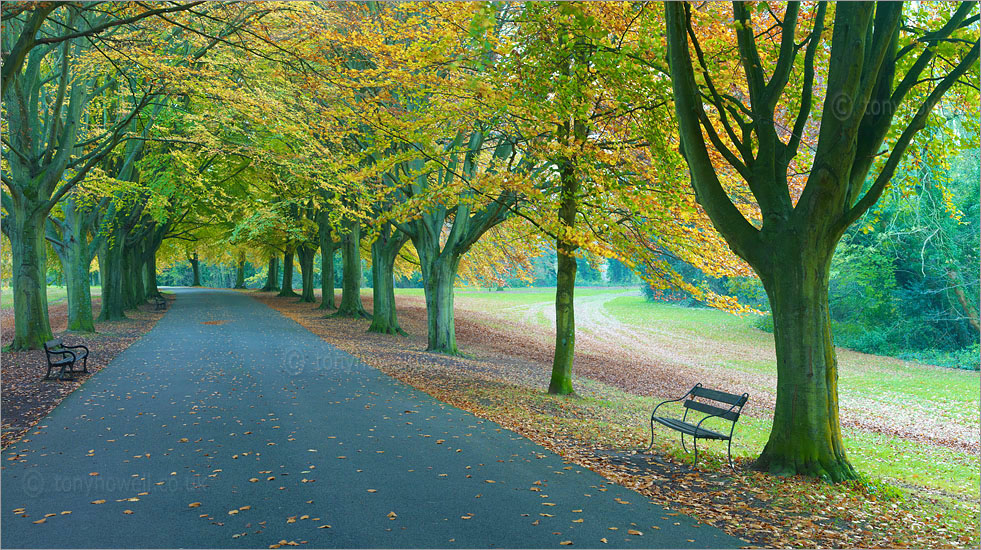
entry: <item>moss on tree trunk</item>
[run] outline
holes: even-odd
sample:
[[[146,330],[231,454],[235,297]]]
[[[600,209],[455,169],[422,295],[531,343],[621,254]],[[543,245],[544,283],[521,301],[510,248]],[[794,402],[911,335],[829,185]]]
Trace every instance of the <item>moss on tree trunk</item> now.
[[[44,246],[43,217],[28,211],[15,202],[12,213],[3,223],[10,224],[8,228],[11,245],[12,267],[12,287],[15,317],[14,322],[15,335],[9,349],[16,350],[40,349],[45,341],[52,338],[47,309],[45,268],[46,262],[46,251]]]
[[[838,406],[838,376],[836,355],[832,340],[828,302],[829,269],[834,246],[825,247],[826,253],[816,252],[817,247],[809,243],[804,254],[784,246],[776,267],[762,276],[773,314],[778,376],[777,398],[770,437],[755,466],[759,469],[779,474],[805,474],[836,482],[856,478],[857,474],[847,459],[841,434]]]

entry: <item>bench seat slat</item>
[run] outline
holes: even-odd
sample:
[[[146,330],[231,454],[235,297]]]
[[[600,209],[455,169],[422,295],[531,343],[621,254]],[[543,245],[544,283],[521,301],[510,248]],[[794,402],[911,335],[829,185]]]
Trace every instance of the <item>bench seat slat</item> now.
[[[717,401],[726,403],[730,405],[743,405],[749,396],[733,394],[717,390],[701,387],[695,387],[691,392],[693,396],[703,397]]]
[[[685,400],[684,407],[695,410],[711,415],[717,415],[722,418],[735,422],[739,416],[739,412],[732,411],[714,406],[709,404],[691,400]]]
[[[729,436],[704,428],[676,419],[667,417],[653,417],[654,420],[668,427],[692,436],[705,439],[711,439],[728,440]]]

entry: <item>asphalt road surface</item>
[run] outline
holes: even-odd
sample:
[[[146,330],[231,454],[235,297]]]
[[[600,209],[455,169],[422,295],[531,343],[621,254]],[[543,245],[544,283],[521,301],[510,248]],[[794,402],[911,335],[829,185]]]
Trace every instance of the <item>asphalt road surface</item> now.
[[[493,547],[520,548],[577,547],[715,548],[743,546],[745,542],[651,502],[636,492],[619,487],[496,424],[440,402],[357,361],[275,311],[238,292],[181,288],[171,309],[154,328],[59,405],[24,442],[13,443],[2,455],[0,543],[3,547],[84,548],[267,548],[271,546],[391,548],[402,547]]]

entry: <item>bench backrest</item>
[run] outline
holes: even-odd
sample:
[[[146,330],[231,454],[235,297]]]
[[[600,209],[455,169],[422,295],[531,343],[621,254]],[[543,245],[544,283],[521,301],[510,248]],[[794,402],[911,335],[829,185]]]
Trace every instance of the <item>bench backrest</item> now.
[[[697,384],[689,393],[689,398],[683,404],[688,409],[695,410],[710,415],[715,415],[734,422],[738,419],[742,408],[748,400],[748,393],[738,395],[702,387],[701,384]],[[729,406],[723,407],[701,401],[695,401],[696,398],[722,403]]]
[[[61,348],[62,346],[62,341],[59,339],[55,339],[44,342],[44,346],[46,351],[54,349]]]

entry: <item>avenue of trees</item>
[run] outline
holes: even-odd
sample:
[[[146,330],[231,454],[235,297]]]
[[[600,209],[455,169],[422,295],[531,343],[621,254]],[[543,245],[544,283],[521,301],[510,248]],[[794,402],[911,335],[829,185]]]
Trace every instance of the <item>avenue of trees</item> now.
[[[606,258],[620,271],[632,270],[656,289],[676,288],[712,307],[743,313],[753,305],[684,276],[680,264],[715,278],[756,275],[762,283],[773,318],[779,381],[773,431],[756,467],[779,473],[801,473],[837,481],[857,476],[847,458],[838,420],[838,377],[829,310],[829,283],[836,246],[846,234],[852,256],[865,259],[872,246],[854,235],[871,214],[895,221],[908,214],[892,197],[927,194],[925,182],[940,173],[909,175],[942,144],[949,156],[972,150],[977,178],[979,9],[975,3],[430,3],[4,2],[3,21],[2,231],[10,247],[15,350],[36,349],[51,336],[45,291],[49,262],[59,262],[67,286],[70,330],[94,331],[90,270],[97,263],[102,294],[100,319],[113,321],[157,293],[159,267],[186,261],[192,285],[202,283],[202,265],[232,265],[220,275],[209,267],[205,276],[243,289],[247,279],[335,315],[371,318],[370,330],[399,337],[395,278],[418,271],[427,302],[429,351],[459,354],[454,325],[454,286],[459,279],[498,283],[506,277],[527,277],[528,259],[546,248],[555,252],[556,332],[550,394],[573,394],[576,274],[586,259]],[[963,214],[938,179],[934,200],[949,206],[937,257],[956,258],[957,216]],[[361,303],[362,258],[369,267],[374,295],[370,312]],[[949,263],[939,273],[958,288],[962,267]]]

